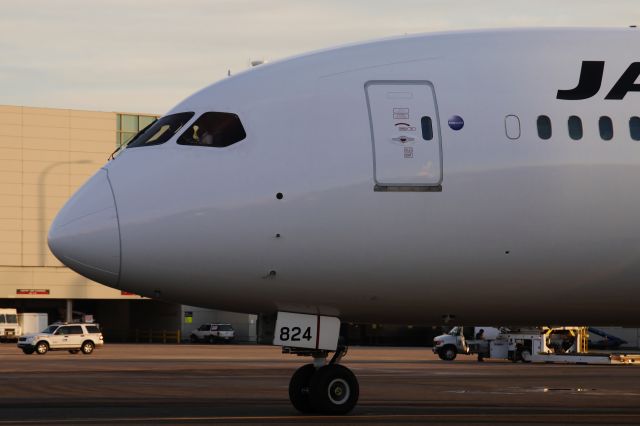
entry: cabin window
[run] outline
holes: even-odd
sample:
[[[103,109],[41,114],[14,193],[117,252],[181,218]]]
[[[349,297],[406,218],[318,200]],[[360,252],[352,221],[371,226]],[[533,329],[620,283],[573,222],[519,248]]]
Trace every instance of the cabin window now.
[[[519,139],[521,131],[520,126],[520,122],[519,118],[515,115],[507,115],[505,118],[505,129],[506,135],[509,139],[514,140]]]
[[[542,115],[537,118],[537,125],[538,135],[541,139],[546,140],[550,139],[552,135],[552,128],[551,121],[549,117],[545,115]]]
[[[629,122],[630,132],[630,134],[631,138],[636,141],[640,141],[640,117],[636,116],[632,117]]]
[[[433,139],[433,131],[432,120],[429,116],[424,116],[421,120],[422,136],[424,140],[428,140],[429,141]]]
[[[193,145],[215,147],[226,147],[236,143],[246,138],[246,134],[242,124],[238,116],[232,113],[218,112],[207,112],[200,116],[179,138],[177,142],[182,145]]]
[[[127,148],[151,146],[161,144],[166,142],[172,137],[193,117],[194,113],[192,112],[184,112],[165,116],[152,123],[142,130],[128,143]]]
[[[571,139],[576,140],[580,140],[583,135],[582,120],[577,116],[570,116],[568,120],[568,125],[569,135]]]
[[[82,334],[82,330],[80,329],[80,333],[75,333],[73,329],[77,327],[75,326],[63,326],[59,328],[58,328],[56,332],[53,334],[57,335],[61,335],[78,334]],[[77,328],[80,328],[78,325]]]
[[[613,137],[613,126],[611,118],[607,116],[602,116],[599,120],[599,127],[600,137],[604,140],[611,140]]]
[[[68,329],[67,333],[70,334],[82,334],[84,333],[82,327],[80,326],[69,326]]]
[[[100,333],[100,331],[99,326],[95,325],[87,325],[86,328],[88,333]]]

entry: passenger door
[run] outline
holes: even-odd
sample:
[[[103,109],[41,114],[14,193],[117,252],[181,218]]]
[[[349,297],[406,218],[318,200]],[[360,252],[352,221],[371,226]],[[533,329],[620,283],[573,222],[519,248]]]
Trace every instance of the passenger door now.
[[[82,326],[78,325],[72,325],[74,326],[69,326],[68,337],[67,343],[68,347],[79,348],[86,337]]]
[[[211,328],[211,336],[215,338],[217,338],[219,335],[219,326],[217,325],[212,325]]]
[[[377,190],[416,190],[428,191],[439,190],[442,182],[442,161],[441,136],[434,86],[429,81],[370,81],[365,86],[370,121],[374,158],[374,178]]]
[[[51,337],[51,348],[64,348],[69,347],[69,338],[70,326],[60,326]]]
[[[200,340],[204,339],[207,337],[210,326],[207,324],[202,324],[194,333],[197,337]]]

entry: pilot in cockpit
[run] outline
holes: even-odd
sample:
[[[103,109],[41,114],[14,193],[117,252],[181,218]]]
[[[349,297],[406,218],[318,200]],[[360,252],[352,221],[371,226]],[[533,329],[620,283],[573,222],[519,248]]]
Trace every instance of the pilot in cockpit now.
[[[201,133],[201,134],[199,138],[199,143],[202,145],[212,145],[213,143],[214,138],[212,134],[205,130]]]

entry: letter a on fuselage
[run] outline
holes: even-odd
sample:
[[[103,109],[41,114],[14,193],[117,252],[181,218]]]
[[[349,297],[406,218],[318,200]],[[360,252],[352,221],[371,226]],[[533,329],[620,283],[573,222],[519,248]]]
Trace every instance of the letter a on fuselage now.
[[[608,100],[622,100],[627,93],[632,91],[636,92],[640,92],[640,84],[634,84],[640,75],[640,62],[634,62],[629,66],[605,98]]]

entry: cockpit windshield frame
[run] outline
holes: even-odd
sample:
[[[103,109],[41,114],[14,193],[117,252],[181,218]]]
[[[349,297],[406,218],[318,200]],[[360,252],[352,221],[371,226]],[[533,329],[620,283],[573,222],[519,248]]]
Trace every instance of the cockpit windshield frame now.
[[[175,135],[192,119],[195,114],[194,112],[182,112],[164,116],[155,121],[137,134],[134,137],[127,145],[126,148],[134,148],[152,146],[163,144],[169,140]]]

